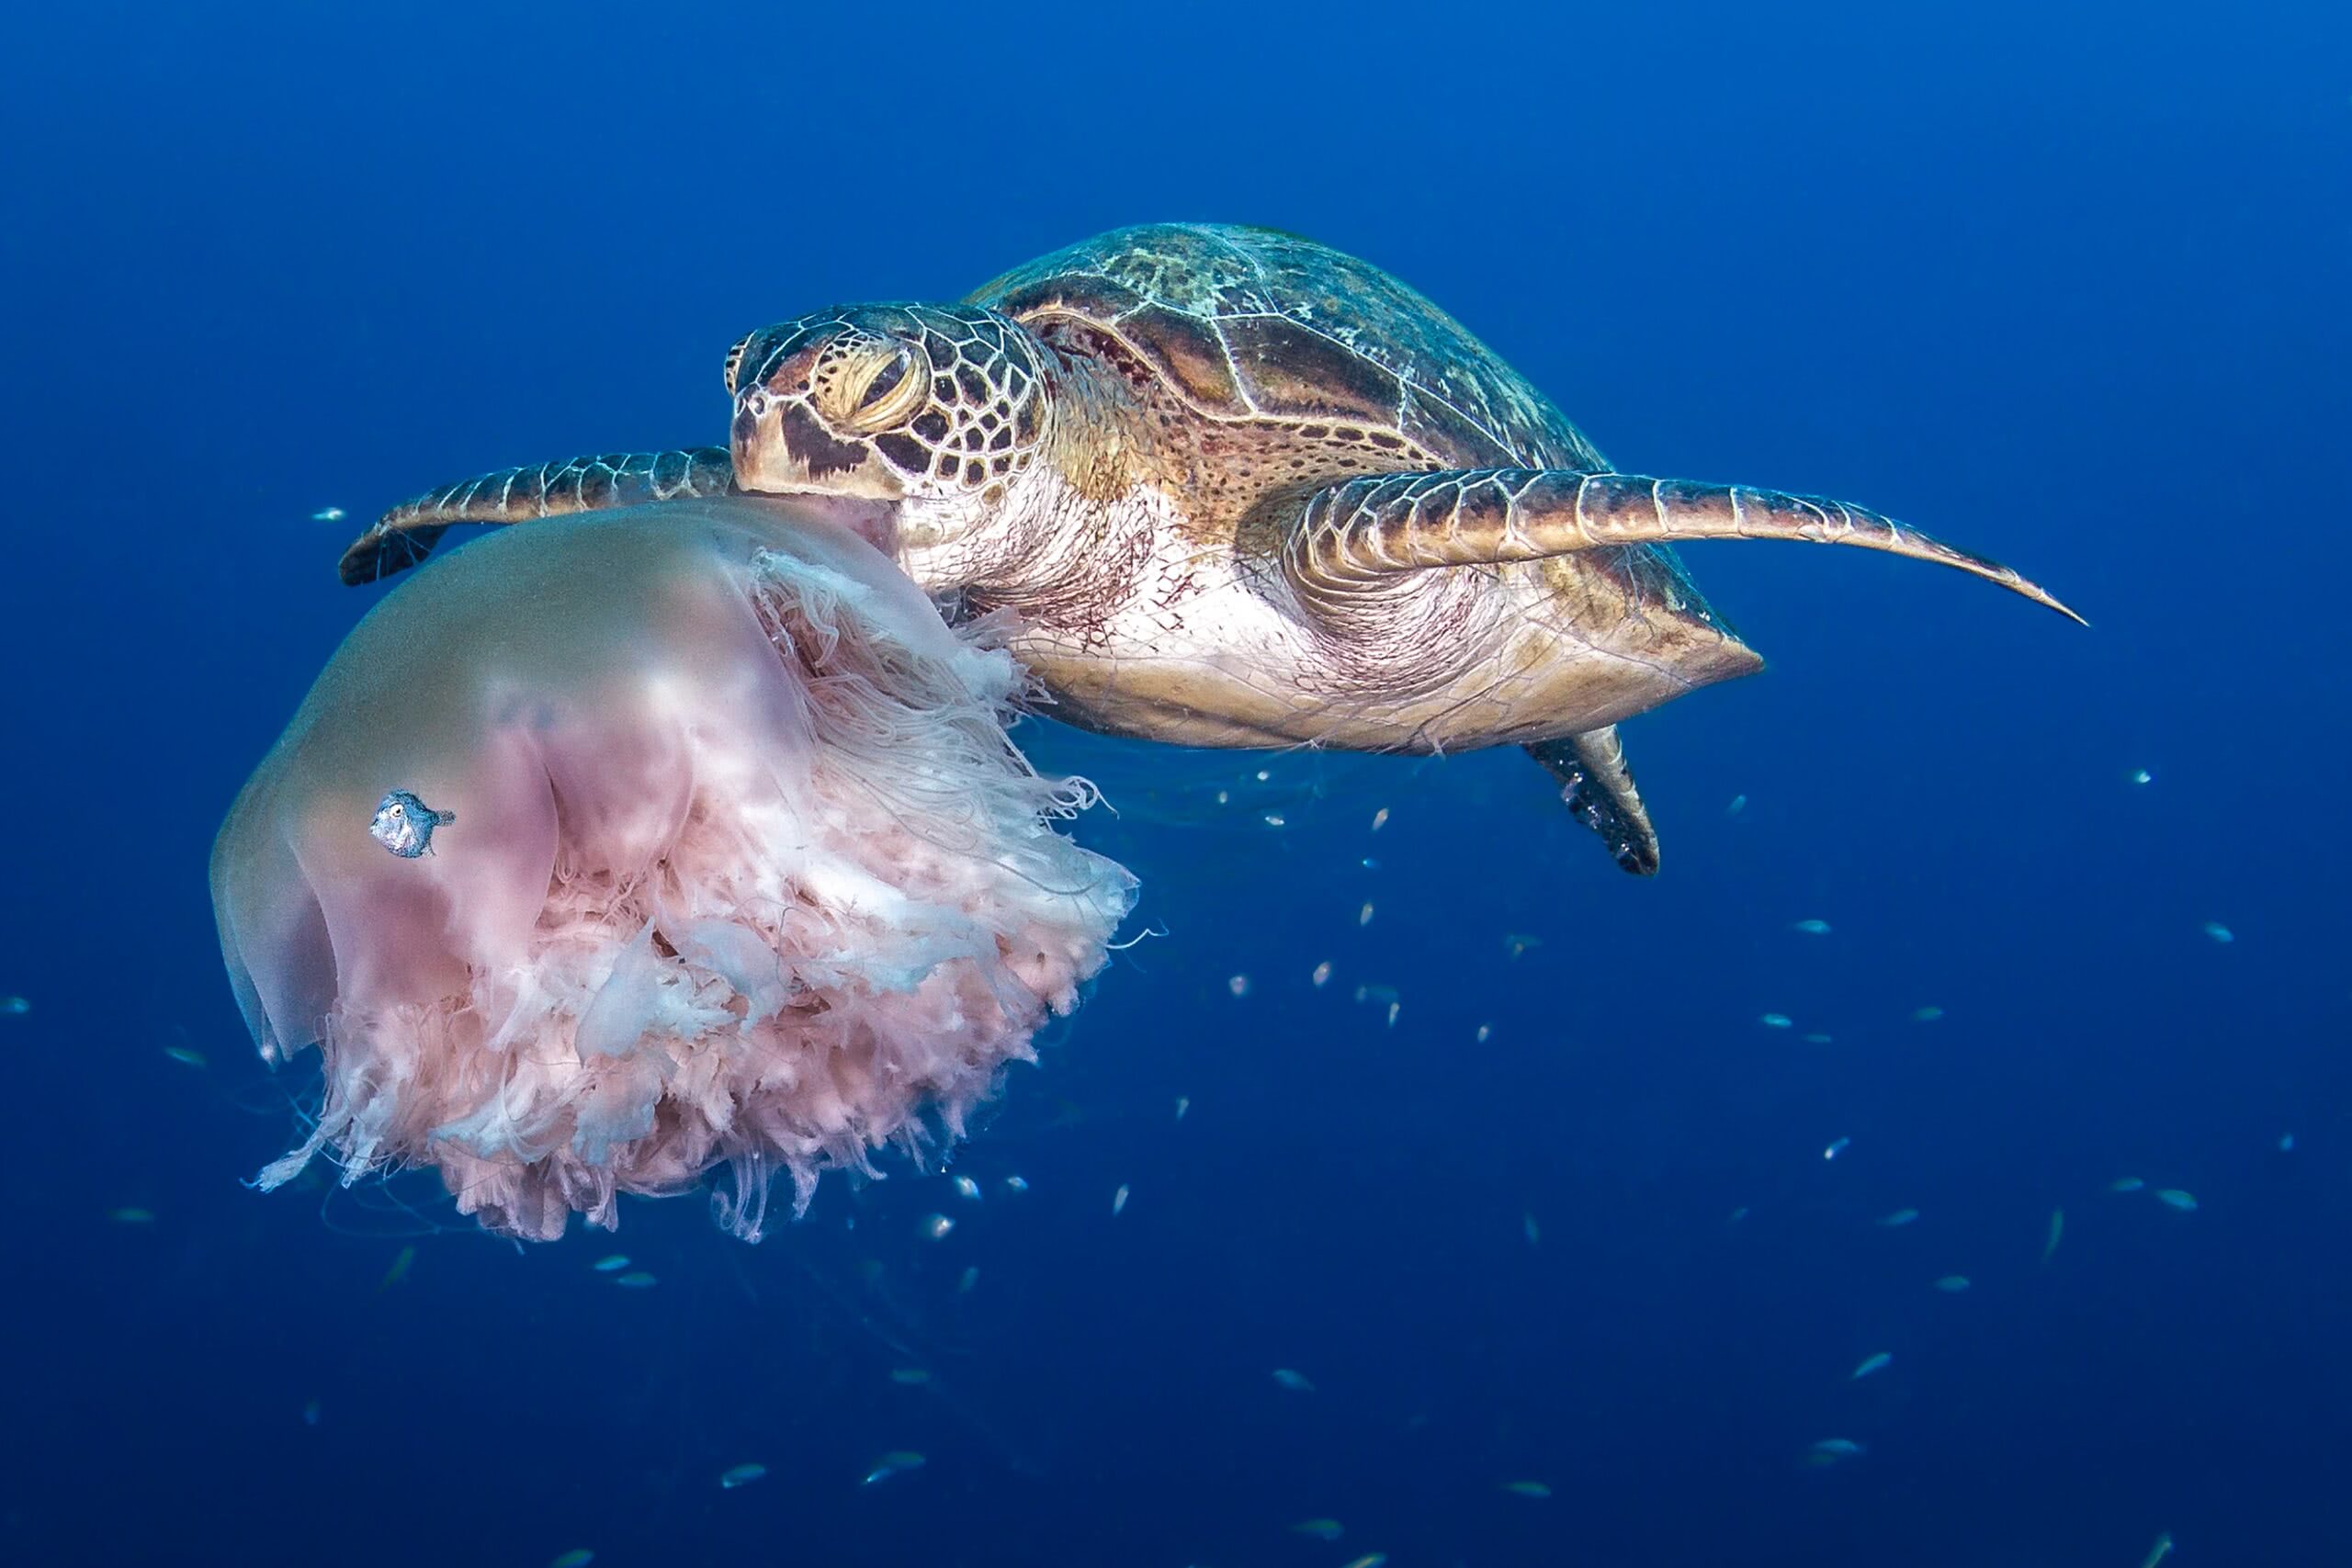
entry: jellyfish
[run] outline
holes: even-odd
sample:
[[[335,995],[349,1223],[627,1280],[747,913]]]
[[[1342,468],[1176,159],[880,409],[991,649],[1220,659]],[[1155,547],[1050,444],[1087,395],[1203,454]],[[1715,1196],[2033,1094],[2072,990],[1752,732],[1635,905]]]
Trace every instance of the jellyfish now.
[[[1006,732],[1024,677],[984,628],[957,630],[871,544],[801,502],[729,496],[591,514],[485,537],[387,598],[352,631],[232,807],[211,856],[213,902],[231,986],[262,1056],[274,1065],[315,1043],[323,1056],[323,1101],[305,1138],[257,1179],[274,1189],[322,1156],[340,1164],[345,1182],[413,1165],[435,1167],[461,1211],[503,1235],[555,1239],[573,1215],[614,1229],[618,1194],[668,1195],[707,1187],[720,1224],[756,1241],[774,1178],[788,1174],[799,1213],[826,1169],[864,1170],[892,1147],[922,1156],[956,1139],[1048,1018],[1073,1010],[1135,897],[1133,878],[1057,829],[1092,799],[1083,781],[1041,777]],[[370,827],[395,791],[435,814],[429,852],[394,852]]]

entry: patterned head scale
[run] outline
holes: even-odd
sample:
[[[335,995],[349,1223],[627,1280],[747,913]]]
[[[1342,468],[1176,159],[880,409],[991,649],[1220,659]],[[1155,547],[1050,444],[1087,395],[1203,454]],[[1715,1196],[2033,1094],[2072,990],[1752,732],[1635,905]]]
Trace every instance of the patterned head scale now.
[[[753,332],[729,351],[725,374],[735,405],[730,442],[736,481],[747,490],[775,492],[817,492],[876,500],[989,501],[1035,457],[1045,428],[1046,402],[1039,378],[1040,346],[1022,326],[990,310],[966,307],[864,306],[824,311]]]

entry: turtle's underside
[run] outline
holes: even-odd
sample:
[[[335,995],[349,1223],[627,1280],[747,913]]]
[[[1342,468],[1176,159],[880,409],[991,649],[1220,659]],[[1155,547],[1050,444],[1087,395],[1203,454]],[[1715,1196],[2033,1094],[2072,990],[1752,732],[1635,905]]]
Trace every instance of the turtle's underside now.
[[[1438,308],[1370,265],[1291,235],[1223,226],[1160,224],[1106,234],[1018,268],[956,305],[876,305],[830,310],[749,333],[727,356],[730,447],[597,457],[485,474],[387,513],[344,556],[345,581],[368,581],[417,562],[453,523],[503,523],[727,490],[831,497],[925,587],[974,611],[1014,611],[1013,648],[1052,695],[1055,716],[1100,730],[1186,744],[1438,751],[1508,743],[1525,746],[1628,871],[1655,872],[1657,842],[1627,770],[1613,726],[1688,691],[1761,666],[1689,581],[1670,545],[1696,538],[1785,538],[1862,546],[1957,567],[2073,615],[2019,574],[1849,504],[1771,491],[1620,474],[1544,397]]]

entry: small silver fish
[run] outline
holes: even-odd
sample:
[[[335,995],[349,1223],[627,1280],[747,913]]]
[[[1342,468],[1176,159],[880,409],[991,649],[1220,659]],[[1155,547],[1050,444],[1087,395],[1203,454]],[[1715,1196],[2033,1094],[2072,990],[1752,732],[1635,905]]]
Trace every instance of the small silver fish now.
[[[370,835],[396,857],[413,859],[429,852],[435,829],[456,822],[455,812],[437,811],[425,805],[413,792],[394,789],[384,795],[369,826]]]

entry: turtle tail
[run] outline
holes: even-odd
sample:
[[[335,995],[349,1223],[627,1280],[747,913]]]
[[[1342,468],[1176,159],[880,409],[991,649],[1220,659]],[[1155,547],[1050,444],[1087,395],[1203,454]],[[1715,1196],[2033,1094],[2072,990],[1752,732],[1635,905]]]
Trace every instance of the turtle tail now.
[[[646,454],[607,454],[489,473],[436,490],[388,511],[345,550],[338,570],[345,585],[358,585],[386,578],[424,561],[449,526],[463,524],[507,525],[536,519],[681,498],[700,498],[726,493],[733,488],[731,460],[726,447],[700,447]]]

